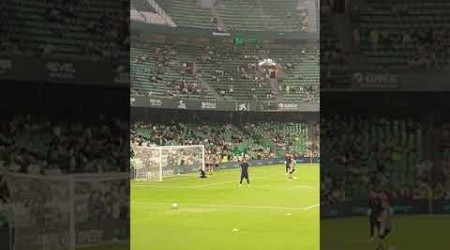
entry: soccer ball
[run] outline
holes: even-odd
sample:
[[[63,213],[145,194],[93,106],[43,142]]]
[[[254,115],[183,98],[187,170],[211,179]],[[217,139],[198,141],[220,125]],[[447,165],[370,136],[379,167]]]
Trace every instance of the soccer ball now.
[[[178,209],[178,204],[177,203],[173,203],[172,208],[174,209]]]

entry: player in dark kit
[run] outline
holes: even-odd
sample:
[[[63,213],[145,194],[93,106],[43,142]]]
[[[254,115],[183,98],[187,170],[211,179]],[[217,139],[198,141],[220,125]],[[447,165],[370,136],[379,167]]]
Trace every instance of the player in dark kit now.
[[[382,209],[381,204],[381,200],[376,192],[372,191],[371,190],[368,204],[369,208],[370,232],[371,240],[372,242],[373,240],[375,226],[379,231],[379,224],[378,219],[381,213]]]
[[[241,165],[240,163],[241,170],[241,174],[239,187],[243,186],[242,185],[242,182],[244,178],[245,178],[249,187],[250,187],[249,174],[248,170],[249,166],[248,162],[245,159],[245,157],[242,157],[241,160]]]
[[[289,175],[289,174],[291,159],[289,154],[286,154],[285,159],[285,168],[286,176]]]
[[[200,174],[200,178],[207,178],[206,173],[201,167],[199,170]]]

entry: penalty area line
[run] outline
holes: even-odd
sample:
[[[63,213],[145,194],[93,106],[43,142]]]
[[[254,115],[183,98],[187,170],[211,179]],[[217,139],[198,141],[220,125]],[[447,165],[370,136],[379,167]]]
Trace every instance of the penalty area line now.
[[[195,185],[172,185],[168,183],[164,183],[160,185],[148,184],[134,184],[134,186],[144,187],[155,188],[182,188],[184,189],[189,188],[193,189],[198,188],[204,188],[208,187],[219,186],[224,184],[236,182],[237,181],[233,181],[229,180],[230,181],[213,182],[207,183],[209,184]]]

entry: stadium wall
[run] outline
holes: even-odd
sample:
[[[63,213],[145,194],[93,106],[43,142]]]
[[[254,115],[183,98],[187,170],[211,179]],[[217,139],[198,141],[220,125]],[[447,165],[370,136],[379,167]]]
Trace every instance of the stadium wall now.
[[[327,87],[323,87],[322,90],[327,91],[352,91],[400,91],[404,92],[411,91],[437,91],[450,90],[450,86],[448,83],[450,73],[437,70],[432,70],[425,72],[412,73],[410,72],[385,72],[385,70],[379,69],[370,69],[365,68],[361,69],[345,69],[345,71],[340,71],[339,76],[346,80],[340,82],[338,86],[335,82],[333,86]],[[338,75],[337,70],[335,75]]]
[[[110,117],[119,118],[125,121],[129,119],[129,93],[116,86],[96,85],[78,85],[59,83],[27,81],[12,81],[0,79],[0,93],[4,94],[0,101],[2,108],[3,118],[16,115],[20,113],[25,114],[31,114],[38,117],[44,117],[59,120],[80,122],[79,116],[88,121],[96,121],[101,114],[106,118]],[[33,66],[38,68],[38,65]]]
[[[131,107],[131,122],[138,121],[148,121],[154,123],[170,123],[174,121],[181,122],[204,122],[213,121],[217,123],[231,123],[235,124],[248,123],[252,123],[260,121],[267,122],[273,121],[278,122],[293,122],[316,123],[319,121],[319,112],[250,112],[229,111],[199,110],[175,109],[168,109],[161,113],[161,109],[153,108]]]
[[[59,58],[51,59],[30,58],[18,56],[7,58],[0,58],[0,79],[19,81],[36,81],[62,84],[103,85],[119,85],[126,86],[129,82],[129,71],[124,69],[120,70],[117,65],[109,62],[101,63],[88,61],[84,61],[67,58],[63,59]],[[24,68],[28,69],[25,75],[23,72]]]
[[[215,43],[239,46],[243,44],[258,44],[270,49],[275,48],[281,49],[284,48],[288,49],[293,47],[297,47],[299,44],[306,44],[309,46],[314,47],[318,46],[318,39],[303,39],[299,38],[290,40],[288,39],[277,38],[267,39],[252,35],[234,34],[220,35],[216,33],[212,36],[203,36],[195,34],[195,37],[190,33],[184,33],[170,32],[168,33],[163,30],[156,30],[149,32],[137,29],[133,32],[132,41],[133,47],[139,46],[139,43],[145,43],[149,41],[153,43],[166,43],[171,44],[173,43],[190,45],[194,44],[198,46],[210,46]]]
[[[301,101],[297,102],[258,101],[253,101],[249,102],[243,101],[236,101],[214,100],[204,101],[198,100],[178,99],[159,97],[151,97],[147,96],[145,97],[131,97],[130,102],[131,106],[137,107],[150,108],[173,109],[207,110],[243,111],[241,112],[250,111],[267,111],[274,112],[287,111],[318,112],[320,108],[319,103],[305,103]]]

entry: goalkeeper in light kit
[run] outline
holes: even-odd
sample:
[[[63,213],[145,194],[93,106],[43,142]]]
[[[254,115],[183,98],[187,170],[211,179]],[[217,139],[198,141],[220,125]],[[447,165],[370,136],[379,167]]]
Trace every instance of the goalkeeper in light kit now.
[[[249,165],[246,160],[245,157],[242,157],[240,161],[241,161],[240,168],[241,166],[241,174],[239,186],[240,187],[242,186],[242,182],[244,178],[246,179],[248,186],[249,187],[250,187],[249,174],[248,170],[249,166]]]

